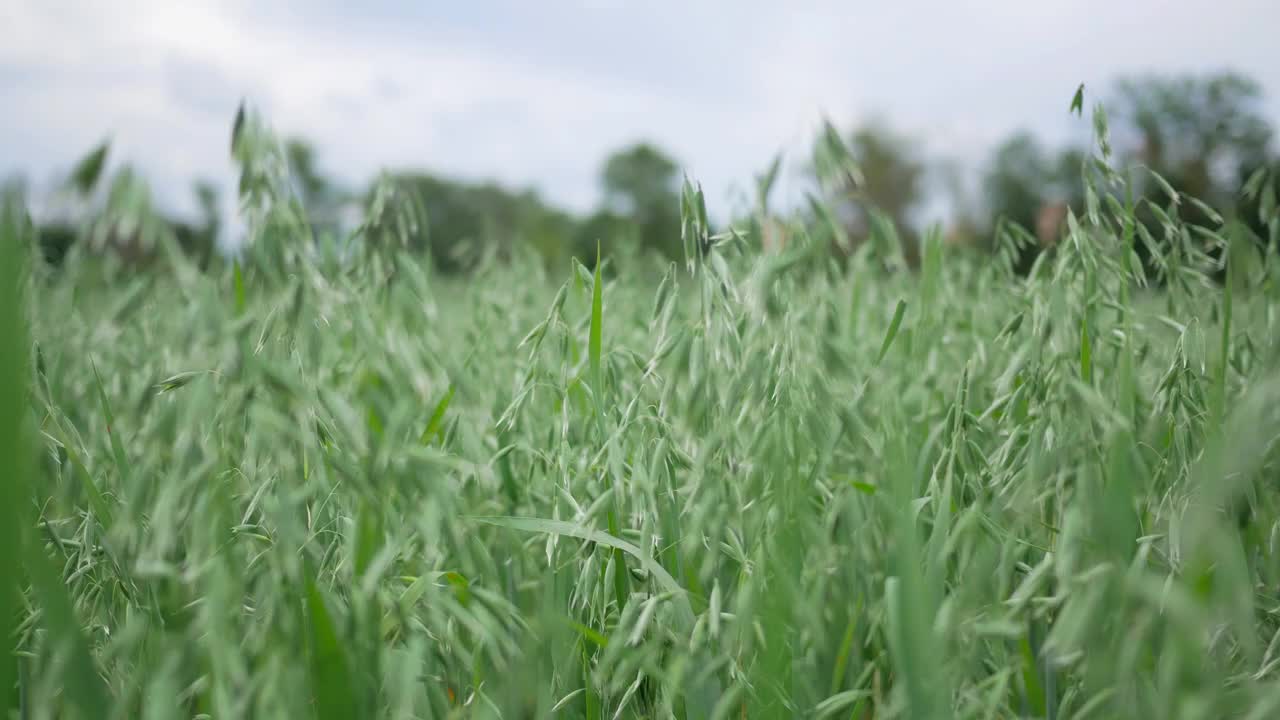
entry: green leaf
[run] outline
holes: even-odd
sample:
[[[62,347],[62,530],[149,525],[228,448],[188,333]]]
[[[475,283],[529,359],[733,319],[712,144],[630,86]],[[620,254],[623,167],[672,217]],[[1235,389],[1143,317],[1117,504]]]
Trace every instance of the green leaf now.
[[[242,314],[246,306],[246,298],[245,289],[241,267],[238,260],[233,263],[233,275],[234,289],[235,309],[238,314]]]
[[[102,175],[110,147],[109,141],[104,141],[78,162],[69,179],[68,183],[71,188],[83,195],[87,195],[93,191]]]
[[[381,547],[383,540],[383,533],[380,516],[374,504],[367,500],[362,500],[357,518],[356,537],[356,543],[354,555],[354,567],[356,580],[362,579],[372,563],[373,559]]]
[[[1019,312],[1008,321],[997,335],[998,338],[1010,335],[1017,332],[1023,322],[1025,313]]]
[[[1153,169],[1148,168],[1148,173],[1157,183],[1163,192],[1175,206],[1181,204],[1182,195],[1176,191],[1173,187],[1160,173]]]
[[[455,385],[451,383],[448,388],[445,394],[437,404],[419,440],[420,445],[428,445],[438,433],[442,426],[445,415],[455,392]]]
[[[206,371],[186,371],[171,376],[159,382],[155,386],[160,393],[167,393],[185,386],[197,377],[206,373]]]
[[[583,639],[588,641],[600,648],[607,648],[609,643],[607,636],[577,621],[568,620],[568,625],[581,635]]]
[[[230,148],[233,155],[236,151],[240,136],[244,128],[246,111],[244,102],[242,100],[238,107],[233,123]]]
[[[1031,646],[1029,638],[1024,635],[1019,639],[1018,646],[1022,662],[1022,673],[1023,688],[1027,701],[1036,717],[1040,717],[1047,705],[1047,699],[1039,678],[1039,668]]]
[[[1220,226],[1224,224],[1224,219],[1216,210],[1201,200],[1192,196],[1184,194],[1183,196],[1207,218],[1211,222],[1216,226]]]
[[[835,663],[833,668],[830,686],[830,694],[836,695],[844,683],[850,655],[852,651],[858,617],[861,612],[861,601],[856,609],[850,615],[837,654]]]
[[[470,582],[466,577],[455,571],[449,571],[444,573],[444,577],[454,591],[455,597],[461,606],[466,607],[469,605],[471,596],[470,589]]]
[[[615,598],[619,613],[626,606],[626,602],[629,596],[629,575],[624,555],[621,549],[615,548],[612,551],[614,566],[614,584]],[[610,533],[615,537],[619,535],[620,531],[614,510],[608,510],[607,519]]]
[[[781,164],[783,157],[783,153],[778,153],[774,157],[768,168],[762,175],[757,178],[757,199],[758,209],[762,212],[767,212],[768,204],[768,200],[781,168]]]
[[[1216,418],[1220,423],[1226,414],[1227,386],[1227,379],[1230,363],[1233,306],[1233,288],[1236,278],[1235,263],[1230,256],[1228,248],[1226,267],[1226,279],[1223,290],[1222,307],[1222,328],[1219,363],[1214,381]]]
[[[831,233],[836,246],[841,250],[847,252],[852,251],[853,247],[843,224],[836,219],[827,203],[822,202],[809,192],[807,198],[811,211],[822,219],[827,228]]]
[[[1262,166],[1253,171],[1243,186],[1241,192],[1244,197],[1249,200],[1255,200],[1263,184],[1269,173],[1268,167]]]
[[[581,652],[583,675],[585,720],[601,720],[601,700],[593,682],[591,670],[591,654],[585,641],[581,641]]]
[[[849,690],[832,695],[817,705],[814,709],[813,718],[827,718],[853,706],[861,700],[872,696],[872,692],[868,690]]]
[[[1082,316],[1080,327],[1080,370],[1083,381],[1088,384],[1092,382],[1092,353],[1090,336],[1087,316]]]
[[[67,461],[80,472],[83,487],[85,488],[91,510],[102,527],[111,527],[113,521],[110,507],[89,470],[66,436],[57,425],[51,425],[46,431],[62,448],[67,456]]]
[[[8,703],[8,692],[16,683],[11,671],[16,667],[15,656],[22,580],[20,553],[13,551],[23,543],[19,529],[29,524],[22,511],[31,505],[27,484],[32,453],[24,436],[25,423],[30,411],[27,398],[28,368],[29,361],[22,286],[22,271],[25,264],[24,250],[28,240],[25,208],[8,198],[0,197],[0,344],[0,656],[0,702]]]
[[[665,591],[677,593],[677,605],[688,611],[686,617],[691,627],[694,617],[685,591],[664,568],[636,546],[606,532],[565,521],[537,518],[502,516],[471,516],[472,521],[528,532],[547,533],[571,537],[620,550],[634,557],[645,571],[652,574]]]
[[[350,718],[363,717],[352,682],[351,668],[322,595],[313,578],[308,577],[306,588],[306,602],[310,656],[309,656],[315,716],[318,720],[346,720]]]
[[[899,331],[906,307],[906,300],[899,299],[889,326],[879,351],[876,362],[878,364],[883,360]]]
[[[1277,197],[1274,179],[1269,179],[1260,192],[1258,211],[1258,217],[1260,222],[1266,224],[1270,223],[1275,215],[1277,207]]]
[[[1069,112],[1075,113],[1078,117],[1082,117],[1085,84],[1081,83],[1074,94],[1070,107]]]
[[[23,542],[25,563],[37,603],[43,613],[43,623],[49,633],[54,652],[66,655],[61,684],[66,695],[85,718],[111,716],[111,698],[94,662],[80,622],[76,617],[67,585],[35,538],[29,537]]]
[[[131,471],[120,436],[120,430],[116,425],[114,416],[95,363],[91,358],[90,363],[94,376],[101,406],[105,419],[105,428],[109,439],[110,445],[122,486],[129,487],[131,483]]]
[[[472,521],[528,532],[546,533],[577,538],[623,551],[637,560],[642,568],[666,591],[671,592],[679,629],[685,633],[693,632],[694,616],[688,594],[662,566],[639,548],[608,533],[565,521],[537,518],[529,518],[502,516],[471,516]],[[686,708],[689,718],[696,720],[710,717],[715,700],[720,694],[719,682],[713,675],[703,679],[686,696]],[[696,653],[695,661],[701,663],[709,662],[704,653]]]
[[[602,288],[600,246],[598,241],[592,293],[591,318],[589,342],[589,360],[591,376],[592,389],[597,398],[597,402],[601,402],[603,390],[601,371],[602,321]]]

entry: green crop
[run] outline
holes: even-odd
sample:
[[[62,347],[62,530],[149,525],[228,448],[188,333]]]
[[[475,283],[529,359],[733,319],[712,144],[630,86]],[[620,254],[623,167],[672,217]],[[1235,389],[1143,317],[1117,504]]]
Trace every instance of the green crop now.
[[[905,718],[1268,718],[1280,713],[1280,266],[1229,223],[1192,229],[1167,208],[1135,199],[1104,151],[1087,169],[1088,205],[1025,277],[1005,261],[1025,237],[1010,229],[994,259],[951,250],[930,233],[915,273],[872,242],[835,261],[821,223],[773,255],[750,252],[734,233],[712,234],[701,190],[685,186],[683,227],[689,265],[542,269],[536,262],[484,263],[469,278],[445,277],[390,244],[338,253],[306,251],[315,241],[266,164],[254,165],[255,125],[237,122],[252,244],[237,263],[201,273],[175,252],[152,270],[115,270],[81,257],[52,274],[25,270],[26,218],[7,205],[0,228],[0,428],[5,636],[17,644],[0,672],[9,708],[23,718]],[[1138,211],[1160,218],[1151,283],[1134,250],[1152,235]]]

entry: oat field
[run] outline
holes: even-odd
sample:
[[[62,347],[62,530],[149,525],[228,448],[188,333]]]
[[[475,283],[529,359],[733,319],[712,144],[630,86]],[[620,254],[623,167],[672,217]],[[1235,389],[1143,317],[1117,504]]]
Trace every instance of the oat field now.
[[[171,250],[146,273],[80,256],[51,271],[34,259],[23,209],[10,202],[0,223],[0,463],[6,660],[0,673],[11,718],[850,718],[1272,718],[1280,713],[1280,261],[1227,223],[1189,227],[1176,211],[1191,198],[1133,201],[1134,172],[1114,168],[1103,143],[1085,173],[1089,204],[1026,275],[1013,272],[1023,234],[1010,230],[993,256],[958,250],[927,234],[915,268],[883,244],[833,256],[824,240],[797,221],[784,248],[760,253],[748,235],[711,227],[696,186],[684,189],[685,264],[637,260],[546,268],[529,259],[484,262],[470,277],[443,276],[390,241],[339,253],[318,249],[268,165],[245,164],[246,252],[202,271]],[[405,222],[391,195],[361,232]],[[1260,176],[1248,191],[1274,197],[1274,182]],[[1264,201],[1273,235],[1280,219]]]

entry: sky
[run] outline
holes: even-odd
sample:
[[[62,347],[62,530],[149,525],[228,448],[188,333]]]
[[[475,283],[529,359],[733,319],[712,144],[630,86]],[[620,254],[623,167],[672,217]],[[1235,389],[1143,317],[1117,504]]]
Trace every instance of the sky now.
[[[879,117],[913,138],[923,155],[975,170],[998,141],[1019,129],[1034,131],[1050,144],[1087,141],[1089,125],[1066,111],[1081,81],[1091,102],[1104,99],[1119,74],[1237,70],[1253,76],[1265,88],[1265,112],[1280,127],[1280,3],[1276,0],[948,0],[756,2],[752,0],[472,2],[174,0],[3,0],[0,14],[0,178],[21,173],[37,188],[51,185],[97,142],[110,138],[114,164],[128,162],[145,171],[162,203],[181,213],[192,210],[191,181],[203,177],[231,189],[236,174],[228,150],[231,122],[242,99],[262,113],[279,133],[313,141],[322,170],[352,188],[362,187],[379,169],[416,167],[462,178],[536,187],[553,203],[585,211],[600,201],[599,169],[607,153],[635,140],[652,140],[672,154],[690,177],[702,183],[712,207],[731,208],[778,151],[787,161],[780,192],[800,193],[806,148],[823,116],[842,128]]]

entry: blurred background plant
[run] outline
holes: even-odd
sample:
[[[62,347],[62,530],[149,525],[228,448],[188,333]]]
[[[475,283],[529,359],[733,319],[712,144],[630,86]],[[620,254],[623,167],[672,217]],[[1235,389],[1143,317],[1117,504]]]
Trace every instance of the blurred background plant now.
[[[593,212],[577,213],[552,205],[533,189],[511,189],[494,182],[461,181],[420,169],[389,169],[363,189],[349,190],[325,174],[319,150],[303,138],[278,139],[254,128],[262,122],[250,111],[242,110],[237,135],[245,229],[239,235],[222,220],[217,187],[204,180],[192,187],[198,217],[175,218],[156,205],[145,178],[130,166],[113,167],[107,141],[89,151],[54,192],[40,199],[38,233],[45,263],[56,267],[75,249],[135,270],[150,265],[165,243],[172,243],[203,269],[234,255],[260,256],[268,244],[342,245],[388,243],[393,225],[395,247],[429,256],[434,267],[445,274],[467,273],[486,255],[505,260],[539,258],[544,267],[562,267],[572,258],[592,268],[598,242],[603,256],[614,257],[614,271],[623,270],[622,256],[680,259],[680,162],[654,144],[642,141],[619,149],[602,162],[599,179],[603,201]],[[828,236],[832,251],[846,256],[866,242],[885,244],[909,268],[920,263],[920,208],[946,201],[952,214],[938,229],[950,247],[995,252],[1002,227],[1035,241],[1020,242],[1016,267],[1025,273],[1040,253],[1056,245],[1069,215],[1085,212],[1086,194],[1080,176],[1088,157],[1082,147],[1047,147],[1030,132],[1019,131],[995,148],[973,182],[946,160],[924,157],[915,139],[898,132],[882,119],[843,131],[828,124],[815,141],[811,159],[795,168],[809,178],[809,209],[795,216],[811,236]],[[1241,74],[1224,72],[1201,75],[1153,75],[1121,78],[1106,97],[1116,149],[1128,169],[1140,221],[1154,244],[1168,242],[1157,231],[1161,211],[1171,209],[1192,225],[1228,223],[1260,248],[1275,245],[1278,236],[1266,221],[1279,161],[1258,84]],[[786,225],[768,197],[787,160],[779,155],[757,180],[757,198],[712,222],[740,229],[755,248],[777,250],[785,243]],[[386,205],[412,204],[410,216],[381,217]],[[266,197],[288,201],[272,203],[274,218],[258,217]],[[12,192],[29,192],[19,177],[7,182]],[[1138,254],[1147,264],[1151,243],[1138,243]],[[297,241],[295,230],[304,225],[306,241]]]

